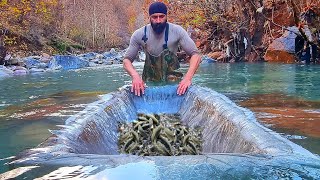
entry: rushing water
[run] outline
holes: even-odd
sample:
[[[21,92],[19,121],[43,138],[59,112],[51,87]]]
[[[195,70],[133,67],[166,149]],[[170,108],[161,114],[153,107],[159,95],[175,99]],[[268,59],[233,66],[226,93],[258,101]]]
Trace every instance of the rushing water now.
[[[320,86],[319,70],[320,66],[312,66],[262,63],[250,64],[241,63],[231,64],[203,64],[194,78],[194,83],[211,88],[226,95],[243,107],[247,107],[256,113],[257,117],[264,125],[281,133],[291,140],[301,145],[315,154],[320,154],[320,132],[319,128],[320,122],[320,94],[318,90]],[[22,150],[34,147],[50,136],[48,129],[57,129],[56,125],[64,124],[66,118],[84,108],[84,105],[97,99],[97,95],[113,91],[130,82],[130,78],[123,70],[121,65],[111,66],[71,71],[55,72],[22,76],[17,76],[0,80],[0,160],[0,173],[8,171],[11,167],[3,164],[7,162],[8,157],[17,155]],[[143,64],[136,64],[137,69],[141,72]],[[183,67],[184,72],[187,67]]]

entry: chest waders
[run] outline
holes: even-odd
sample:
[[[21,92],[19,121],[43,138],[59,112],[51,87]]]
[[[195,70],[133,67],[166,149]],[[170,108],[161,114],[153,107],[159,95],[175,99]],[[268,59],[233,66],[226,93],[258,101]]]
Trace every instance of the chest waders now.
[[[145,25],[144,31],[144,35],[142,39],[144,42],[144,51],[146,55],[145,63],[143,71],[142,78],[145,81],[161,82],[170,81],[176,81],[181,79],[183,75],[181,72],[176,72],[175,70],[179,69],[180,66],[179,61],[177,56],[168,49],[168,44],[167,46],[168,41],[169,25],[167,22],[165,32],[165,43],[163,46],[163,50],[159,56],[154,56],[150,54],[147,50],[147,28]]]

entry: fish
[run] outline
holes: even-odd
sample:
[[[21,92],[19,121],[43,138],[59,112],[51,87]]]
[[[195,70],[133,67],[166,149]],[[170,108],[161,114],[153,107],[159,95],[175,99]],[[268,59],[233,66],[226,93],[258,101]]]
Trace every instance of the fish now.
[[[156,142],[155,144],[154,142],[154,146],[158,152],[159,152],[163,155],[167,155],[166,156],[170,155],[170,152],[164,147],[165,146],[160,143],[160,142]]]
[[[151,114],[147,114],[146,116],[152,119],[154,124],[158,125],[159,124],[159,120],[156,118],[155,117],[155,116]]]
[[[161,125],[153,129],[151,137],[151,141],[154,142],[155,142],[159,135],[161,130],[162,130],[162,126]]]
[[[197,129],[192,129],[185,126],[180,123],[176,117],[169,115],[163,115],[165,120],[160,121],[160,116],[157,114],[138,114],[138,118],[131,123],[125,124],[119,124],[119,131],[120,135],[118,141],[120,152],[133,154],[141,156],[154,156],[163,155],[167,156],[186,155],[191,155],[200,154],[202,141],[201,140],[201,130],[198,126]]]
[[[159,138],[163,145],[167,148],[169,152],[172,152],[172,147],[170,143],[166,138],[161,135],[160,134]]]
[[[134,131],[130,131],[133,136],[135,140],[135,141],[139,141],[140,137],[139,139],[139,134],[138,133]]]

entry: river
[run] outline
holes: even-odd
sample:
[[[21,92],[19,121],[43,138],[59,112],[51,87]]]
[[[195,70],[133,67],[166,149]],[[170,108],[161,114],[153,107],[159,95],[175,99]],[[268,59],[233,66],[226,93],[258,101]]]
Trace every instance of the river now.
[[[254,112],[258,120],[265,126],[281,134],[292,141],[304,147],[316,155],[320,155],[320,108],[320,66],[306,65],[259,63],[215,63],[211,64],[202,64],[193,79],[193,83],[210,88],[225,95],[242,107],[246,107]],[[35,147],[50,136],[49,129],[57,129],[56,125],[62,125],[67,118],[83,109],[89,103],[97,100],[100,95],[117,90],[120,87],[131,82],[130,77],[126,74],[121,65],[106,66],[66,71],[24,75],[0,79],[0,160],[0,173],[6,172],[12,168],[5,164],[13,156],[26,149]],[[135,66],[141,74],[143,63],[136,63]],[[188,66],[182,65],[182,71],[186,71]]]

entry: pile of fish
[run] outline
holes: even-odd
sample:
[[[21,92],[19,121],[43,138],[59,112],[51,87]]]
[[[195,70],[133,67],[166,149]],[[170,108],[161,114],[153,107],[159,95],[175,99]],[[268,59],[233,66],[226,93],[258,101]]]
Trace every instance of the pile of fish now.
[[[154,114],[138,114],[138,119],[132,123],[124,124],[119,124],[119,129],[120,135],[118,143],[120,153],[125,153],[143,156],[163,156],[194,155],[198,155],[202,151],[201,130],[200,128],[191,129],[181,124],[178,115]]]

